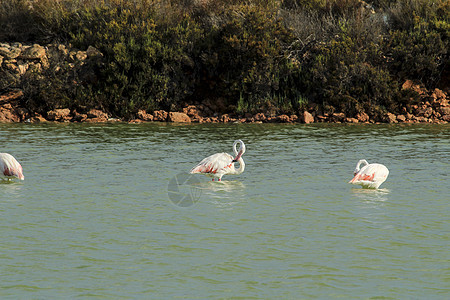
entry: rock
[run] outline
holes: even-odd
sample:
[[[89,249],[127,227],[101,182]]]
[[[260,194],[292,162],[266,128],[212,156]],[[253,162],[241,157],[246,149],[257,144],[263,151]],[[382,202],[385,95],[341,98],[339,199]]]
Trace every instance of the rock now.
[[[387,122],[390,123],[398,123],[397,118],[397,116],[396,115],[391,113],[387,113],[386,116]]]
[[[16,59],[21,53],[21,52],[20,48],[15,48],[17,47],[12,48],[4,47],[0,47],[0,55],[4,57],[9,60],[14,59]]]
[[[0,48],[0,55],[4,57],[8,58],[9,55],[11,51],[8,49],[10,48],[2,45]]]
[[[414,83],[410,80],[407,80],[403,83],[402,88],[403,90],[410,89],[411,89]]]
[[[104,122],[108,121],[108,115],[104,112],[100,110],[96,109],[92,109],[87,112],[87,118],[86,122]]]
[[[438,100],[439,105],[443,107],[445,106],[449,106],[449,99],[443,98]]]
[[[16,114],[19,116],[20,120],[26,120],[28,118],[29,114],[29,110],[25,108],[21,107],[17,107],[19,108],[16,108]]]
[[[404,90],[412,90],[416,92],[420,95],[424,95],[426,92],[427,91],[418,84],[415,84],[414,82],[410,80],[407,80],[403,83],[402,88]]]
[[[32,46],[27,48],[21,53],[20,58],[33,60],[36,59],[41,59],[45,57],[46,53],[45,48],[37,44],[35,44]]]
[[[167,121],[168,113],[166,111],[162,110],[158,110],[153,112],[154,119],[155,121],[159,121],[166,122]]]
[[[346,117],[344,113],[332,113],[331,117],[331,121],[336,122],[340,122],[344,121]]]
[[[403,115],[397,115],[396,117],[397,121],[401,122],[405,122],[406,121],[406,117]]]
[[[419,116],[423,116],[427,118],[431,116],[433,112],[433,111],[431,107],[426,107],[425,105],[425,107],[417,109],[416,114]]]
[[[435,88],[435,90],[433,92],[432,97],[435,99],[444,99],[446,98],[446,94],[441,90],[437,88]]]
[[[438,112],[442,115],[450,115],[450,106],[446,106],[444,107],[440,107],[438,110]]]
[[[202,114],[200,111],[200,110],[205,107],[202,105],[197,106],[193,105],[191,105],[184,108],[183,109],[183,113],[187,114],[191,119],[192,122],[199,122],[201,123],[203,121]]]
[[[304,123],[309,124],[314,122],[314,118],[312,114],[307,111],[304,111],[301,117],[302,117],[301,120]]]
[[[19,57],[21,53],[21,49],[19,48],[11,48],[10,53],[7,57],[9,59],[15,59]]]
[[[298,117],[297,115],[291,115],[290,118],[290,122],[297,122],[299,118]]]
[[[349,123],[359,123],[358,119],[354,118],[346,118],[346,122]]]
[[[51,60],[58,61],[65,59],[69,52],[69,50],[64,46],[66,45],[56,44],[51,44],[49,45],[48,46],[47,55]]]
[[[442,120],[446,122],[450,122],[450,114],[449,114],[442,116]]]
[[[316,116],[318,121],[321,122],[326,122],[327,118],[328,117],[320,114]]]
[[[228,114],[223,114],[220,118],[220,122],[227,123],[228,123],[230,119]]]
[[[74,50],[70,50],[68,53],[68,61],[72,63],[75,63],[77,59],[76,60],[76,56],[78,51]]]
[[[33,72],[38,72],[38,73],[42,71],[42,65],[39,63],[31,63],[27,66],[29,67],[27,68]]]
[[[289,123],[290,121],[290,120],[289,116],[282,114],[284,115],[280,115],[276,117],[276,119],[278,122],[285,123]]]
[[[3,107],[0,107],[0,122],[4,122],[8,123],[13,122],[18,122],[20,121],[20,117],[16,114],[10,105],[8,106],[4,105]]]
[[[88,58],[95,58],[102,57],[103,55],[98,49],[92,46],[89,46],[87,50],[86,49],[86,54]]]
[[[438,111],[433,111],[433,115],[432,113],[433,117],[438,118],[442,117],[441,116],[441,113],[437,112]]]
[[[356,115],[356,119],[357,118],[359,122],[367,122],[369,121],[369,117],[367,113],[363,112],[359,113]]]
[[[14,91],[10,91],[1,95],[0,96],[0,104],[4,102],[9,102],[13,101],[18,100],[24,95],[22,90],[12,90]]]
[[[35,113],[35,115],[27,120],[27,122],[35,123],[48,122],[43,116],[37,113]]]
[[[88,119],[89,118],[106,118],[108,117],[106,113],[100,110],[96,109],[92,109],[87,112]]]
[[[191,121],[191,120],[187,114],[179,112],[169,112],[168,116],[168,120],[169,122],[186,123],[190,123]]]
[[[17,65],[19,73],[19,75],[24,75],[28,69],[29,65],[26,63],[22,61],[17,64]]]
[[[139,119],[134,119],[127,122],[130,124],[139,124],[144,122],[143,120]]]
[[[74,110],[74,115],[73,120],[77,122],[83,122],[87,120],[88,119],[88,115],[86,114],[79,113],[75,111]]]
[[[428,118],[421,116],[420,116],[416,117],[416,119],[417,121],[422,123],[429,122]]]
[[[66,108],[67,109],[58,109],[52,110],[47,112],[47,119],[51,121],[68,121],[72,118],[69,117],[70,113],[70,110]]]
[[[261,121],[263,122],[267,120],[267,118],[265,114],[263,113],[257,113],[254,117],[255,120],[257,121]]]
[[[75,56],[78,61],[82,61],[86,60],[88,56],[85,51],[77,51],[76,55]]]
[[[183,113],[187,114],[189,116],[194,116],[199,115],[199,108],[198,108],[194,105],[190,105],[184,108],[183,109]]]
[[[16,62],[5,62],[4,67],[12,73],[15,74],[20,74],[20,72],[19,67],[14,63]]]
[[[153,121],[154,117],[153,115],[149,114],[144,110],[139,110],[137,114],[138,119],[144,121]]]

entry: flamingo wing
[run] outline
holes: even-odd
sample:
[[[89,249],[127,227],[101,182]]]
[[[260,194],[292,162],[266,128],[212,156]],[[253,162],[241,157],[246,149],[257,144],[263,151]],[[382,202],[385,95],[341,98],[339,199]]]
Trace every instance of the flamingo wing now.
[[[1,171],[4,176],[13,176],[18,178],[24,181],[24,177],[22,167],[18,161],[11,155],[7,153],[1,153],[0,156],[0,173]]]
[[[217,178],[221,174],[225,174],[227,168],[231,168],[233,164],[233,157],[226,153],[218,153],[205,158],[198,165],[191,169],[190,174],[198,173],[207,174],[214,176],[217,174]]]

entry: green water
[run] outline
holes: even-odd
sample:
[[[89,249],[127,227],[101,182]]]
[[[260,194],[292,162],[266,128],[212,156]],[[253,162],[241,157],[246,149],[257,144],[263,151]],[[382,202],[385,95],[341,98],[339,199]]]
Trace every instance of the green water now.
[[[230,298],[253,299],[448,299],[450,295],[449,243],[450,161],[450,125],[355,125],[207,124],[180,126],[168,124],[45,125],[3,124],[0,128],[1,152],[12,153],[24,168],[25,182],[0,183],[0,298],[19,299],[104,298],[114,299],[147,298],[167,299],[180,298],[195,299]],[[208,177],[197,175],[189,179],[185,174],[204,157],[217,152],[232,152],[233,141],[239,137],[246,143],[246,171],[238,176],[223,176],[224,183],[212,182]],[[391,174],[379,190],[365,190],[349,184],[356,162],[361,159],[386,164]],[[177,196],[190,195],[191,203],[176,202],[168,196],[175,178],[190,180],[189,185],[178,182]]]

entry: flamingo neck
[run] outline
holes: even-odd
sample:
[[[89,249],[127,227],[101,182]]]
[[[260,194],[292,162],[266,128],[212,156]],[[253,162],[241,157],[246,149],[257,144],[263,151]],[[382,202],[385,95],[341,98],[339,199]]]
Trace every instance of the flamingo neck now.
[[[244,161],[240,156],[239,159],[236,161],[239,162],[239,168],[235,170],[234,174],[238,175],[239,174],[243,173],[245,169],[245,163]]]
[[[235,141],[233,145],[233,149],[234,155],[236,158],[238,154],[238,152],[236,147],[239,142],[240,141]]]
[[[233,163],[238,162],[239,162],[239,166],[240,165],[238,169],[235,169],[234,174],[240,174],[244,171],[245,167],[245,164],[242,158],[243,153],[244,155],[245,149],[245,144],[240,140],[236,140],[233,145],[233,149],[235,157],[232,161]],[[236,147],[238,143],[240,144],[239,153],[236,149]]]
[[[361,165],[361,164],[366,165],[370,164],[365,160],[363,159],[361,160],[359,160],[356,167],[356,170],[359,172]]]

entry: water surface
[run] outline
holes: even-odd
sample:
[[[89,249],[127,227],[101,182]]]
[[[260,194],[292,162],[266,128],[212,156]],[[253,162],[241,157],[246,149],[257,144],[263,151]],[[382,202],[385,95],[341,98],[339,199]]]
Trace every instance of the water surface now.
[[[448,299],[450,295],[449,249],[450,151],[450,125],[349,125],[211,124],[176,125],[151,123],[147,124],[28,124],[0,125],[1,152],[12,153],[24,167],[25,182],[0,183],[0,276],[0,297],[13,299],[82,298],[170,298],[317,299],[343,298],[386,299]],[[238,176],[223,176],[223,182],[211,182],[207,176],[195,175],[188,187],[179,181],[179,195],[192,193],[194,202],[181,206],[170,199],[168,193],[174,178],[181,178],[204,157],[217,152],[232,152],[233,141],[239,137],[246,143],[246,171]],[[391,174],[379,190],[368,190],[348,184],[357,161],[362,158],[387,165]]]

